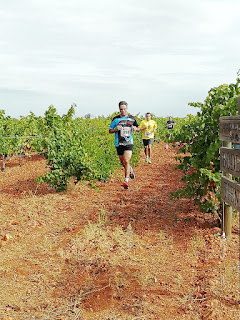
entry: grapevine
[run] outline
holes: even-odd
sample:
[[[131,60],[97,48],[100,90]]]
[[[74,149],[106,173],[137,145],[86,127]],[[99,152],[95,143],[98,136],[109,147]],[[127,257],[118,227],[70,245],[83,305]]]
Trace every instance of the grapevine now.
[[[228,85],[226,84],[210,89],[204,103],[189,103],[189,105],[201,109],[188,125],[182,125],[180,132],[175,134],[172,141],[183,141],[188,143],[181,146],[178,152],[183,154],[176,158],[179,162],[177,168],[183,171],[184,175],[181,181],[185,182],[185,187],[172,194],[172,198],[188,197],[194,199],[195,204],[197,204],[203,212],[220,212],[221,207],[220,194],[220,179],[221,175],[220,168],[220,158],[219,151],[221,144],[219,137],[219,117],[236,115],[238,111],[237,106],[238,96],[240,92],[239,84],[240,80],[238,77],[236,83]],[[193,143],[190,143],[195,133],[196,135]]]

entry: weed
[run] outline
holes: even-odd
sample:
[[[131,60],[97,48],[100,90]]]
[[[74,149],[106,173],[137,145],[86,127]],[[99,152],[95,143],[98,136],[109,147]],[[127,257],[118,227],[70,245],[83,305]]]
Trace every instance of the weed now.
[[[194,234],[191,239],[189,248],[192,254],[199,254],[200,251],[205,248],[206,244],[204,239],[203,238],[198,236],[199,235]]]
[[[238,300],[240,297],[240,293],[238,280],[237,282],[236,279],[239,279],[239,261],[229,261],[226,256],[225,258],[219,275],[220,279],[220,285],[214,289],[219,292],[219,294],[226,296],[237,298],[234,294],[234,291],[238,296]]]
[[[138,270],[135,272],[133,274],[134,279],[136,280],[138,284],[144,287],[145,287],[150,284],[156,283],[156,278],[148,268],[144,268],[140,270]]]
[[[98,217],[98,221],[99,227],[105,226],[108,222],[108,216],[107,212],[103,209],[101,207]]]
[[[181,274],[179,273],[178,273],[176,278],[175,278],[178,288],[179,289],[180,289],[182,284],[183,278]]]

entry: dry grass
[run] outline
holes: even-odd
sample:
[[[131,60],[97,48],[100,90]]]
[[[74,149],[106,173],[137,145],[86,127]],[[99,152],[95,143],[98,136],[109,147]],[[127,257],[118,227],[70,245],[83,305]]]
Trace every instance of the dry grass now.
[[[43,320],[108,320],[159,319],[194,320],[206,319],[219,320],[227,316],[234,320],[239,317],[239,289],[238,284],[239,272],[238,237],[234,234],[224,242],[211,227],[206,228],[204,218],[195,211],[192,215],[189,199],[178,203],[168,201],[165,180],[154,186],[147,184],[150,171],[143,166],[139,169],[143,178],[136,186],[134,190],[124,194],[113,184],[107,190],[107,185],[98,185],[92,190],[87,183],[76,184],[71,180],[66,193],[57,194],[36,186],[30,188],[19,182],[11,188],[13,193],[18,189],[16,197],[8,196],[6,191],[1,194],[0,221],[1,246],[0,251],[0,320],[28,320],[32,319]],[[160,181],[163,173],[159,172],[162,166],[158,165],[153,173]],[[144,190],[151,187],[151,196],[147,197]],[[234,230],[238,230],[238,220],[234,219]],[[164,169],[164,175],[168,175],[168,164]],[[10,181],[11,175],[6,172],[6,179]],[[164,157],[159,156],[159,161],[165,161]],[[162,184],[166,190],[162,193]],[[30,178],[24,176],[24,181]],[[170,188],[175,183],[171,181]]]
[[[100,314],[97,307],[97,300],[106,297],[108,305],[114,305],[118,299],[124,300],[125,307],[122,311],[113,309],[101,311],[101,319],[136,319],[156,319],[156,315],[168,306],[169,310],[175,309],[177,304],[190,312],[196,312],[203,297],[198,298],[192,286],[196,277],[196,273],[189,273],[186,278],[186,266],[181,266],[176,262],[180,254],[176,246],[174,237],[165,230],[161,230],[155,235],[149,233],[143,236],[136,233],[131,223],[124,229],[120,226],[111,226],[111,214],[104,209],[100,209],[95,223],[90,221],[78,232],[74,235],[69,235],[69,240],[66,246],[59,246],[60,234],[65,232],[64,221],[58,221],[54,230],[47,229],[47,223],[53,219],[54,211],[52,204],[54,197],[38,199],[35,194],[24,194],[21,204],[23,211],[22,219],[18,220],[18,224],[27,225],[36,229],[36,233],[32,232],[14,236],[8,239],[6,246],[2,246],[0,274],[5,276],[8,282],[8,297],[4,292],[5,284],[1,282],[0,295],[2,315],[7,312],[10,318],[17,312],[19,319],[53,319],[97,319]],[[219,266],[219,280],[210,282],[213,295],[212,304],[220,305],[222,301],[236,301],[238,291],[235,276],[238,272],[238,263],[224,259]],[[204,238],[195,234],[189,244],[185,264],[197,263],[201,254],[206,248],[206,242]],[[164,303],[149,303],[148,295],[154,291],[155,300],[164,295]],[[36,226],[34,222],[38,221],[39,217],[37,212],[44,209],[45,218],[43,224]],[[66,274],[70,285],[79,277],[80,281],[69,290],[66,280]],[[89,306],[86,301],[93,299]],[[131,292],[135,294],[130,299]],[[230,243],[225,245],[230,247]]]

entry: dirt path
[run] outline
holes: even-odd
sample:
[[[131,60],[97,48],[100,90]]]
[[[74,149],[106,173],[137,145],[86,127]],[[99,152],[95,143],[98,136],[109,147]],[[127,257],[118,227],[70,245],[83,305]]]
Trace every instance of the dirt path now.
[[[154,145],[154,154],[151,165],[145,163],[143,155],[139,164],[135,169],[136,179],[130,182],[130,190],[124,190],[121,186],[123,171],[119,170],[108,183],[96,183],[94,189],[84,182],[76,185],[72,182],[65,193],[57,193],[46,185],[36,185],[33,180],[46,171],[44,158],[36,155],[24,160],[21,168],[15,159],[6,164],[6,171],[0,174],[0,220],[1,224],[0,271],[0,319],[78,319],[125,320],[132,319],[239,319],[239,289],[238,242],[238,218],[234,218],[233,235],[224,243],[220,235],[221,230],[216,227],[216,217],[201,214],[190,199],[169,200],[170,194],[181,187],[181,172],[173,170],[175,164],[175,150],[164,150],[164,143]]]

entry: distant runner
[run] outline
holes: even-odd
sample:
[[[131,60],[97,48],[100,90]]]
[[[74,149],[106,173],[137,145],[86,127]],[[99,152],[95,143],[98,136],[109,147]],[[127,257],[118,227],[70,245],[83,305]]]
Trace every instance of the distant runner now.
[[[175,121],[173,121],[171,116],[169,116],[169,120],[167,121],[166,126],[168,130],[173,130],[175,125]],[[172,135],[173,134],[169,134],[168,140],[170,140],[170,139]],[[165,147],[165,149],[168,149],[168,142]]]
[[[142,132],[142,136],[143,142],[145,155],[146,157],[145,161],[150,164],[151,164],[151,147],[153,144],[154,134],[157,129],[157,123],[153,120],[151,120],[151,115],[149,112],[145,114],[146,119],[141,122],[140,126],[140,130],[144,132]]]
[[[166,127],[170,130],[172,130],[174,128],[175,124],[175,122],[173,121],[171,116],[170,115],[168,122],[167,120]]]
[[[129,177],[134,180],[135,176],[132,168],[130,165],[130,160],[132,155],[133,145],[133,140],[132,131],[141,131],[138,127],[138,123],[134,117],[128,114],[128,105],[126,101],[120,101],[119,106],[120,114],[113,118],[109,128],[109,134],[115,133],[115,146],[120,160],[125,170],[125,180],[122,185],[125,189],[129,189]]]

